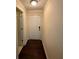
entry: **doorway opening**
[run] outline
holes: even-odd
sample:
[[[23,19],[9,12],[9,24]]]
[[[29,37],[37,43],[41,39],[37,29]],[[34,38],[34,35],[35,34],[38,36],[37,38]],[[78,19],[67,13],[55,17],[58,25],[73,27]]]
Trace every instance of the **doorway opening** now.
[[[16,7],[16,29],[17,31],[16,30],[17,34],[16,38],[17,36],[16,43],[18,43],[17,45],[18,51],[17,49],[18,53],[18,55],[21,50],[23,46],[23,13],[20,9]]]

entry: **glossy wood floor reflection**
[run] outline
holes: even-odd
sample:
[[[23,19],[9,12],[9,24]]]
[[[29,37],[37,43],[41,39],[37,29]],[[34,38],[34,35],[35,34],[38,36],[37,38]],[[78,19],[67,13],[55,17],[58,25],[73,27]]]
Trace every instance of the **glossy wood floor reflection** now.
[[[46,56],[43,48],[42,41],[40,40],[28,40],[27,44],[23,47],[19,55],[19,59],[46,59]]]

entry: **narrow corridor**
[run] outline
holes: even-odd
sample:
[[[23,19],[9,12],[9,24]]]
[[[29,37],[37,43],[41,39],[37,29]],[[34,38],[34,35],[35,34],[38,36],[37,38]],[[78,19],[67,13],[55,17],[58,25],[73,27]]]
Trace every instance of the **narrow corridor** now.
[[[23,47],[19,55],[19,59],[46,59],[45,53],[43,48],[42,41],[40,40],[35,40],[31,39],[33,40],[28,40],[27,44]]]
[[[16,47],[16,58],[19,59],[63,59],[63,8],[62,10],[63,5],[63,1],[61,0],[16,0],[16,44],[17,42]]]

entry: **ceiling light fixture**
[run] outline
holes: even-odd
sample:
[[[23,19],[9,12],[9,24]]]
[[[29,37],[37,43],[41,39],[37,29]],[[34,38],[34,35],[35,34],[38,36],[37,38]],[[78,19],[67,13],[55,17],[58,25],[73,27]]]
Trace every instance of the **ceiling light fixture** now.
[[[31,4],[32,6],[36,6],[38,2],[37,0],[31,0]]]

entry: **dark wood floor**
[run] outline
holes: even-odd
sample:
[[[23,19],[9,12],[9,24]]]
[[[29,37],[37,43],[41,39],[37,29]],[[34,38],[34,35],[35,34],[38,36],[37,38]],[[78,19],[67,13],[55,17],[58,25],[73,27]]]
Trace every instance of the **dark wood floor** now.
[[[19,55],[19,59],[46,59],[46,56],[43,48],[42,41],[40,40],[28,40],[27,44],[23,47]]]

